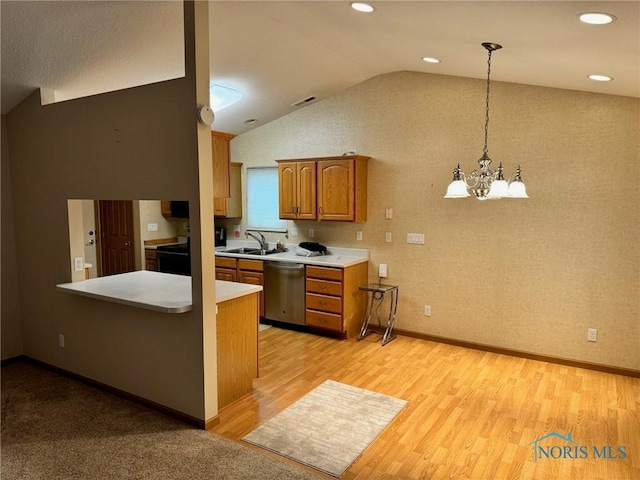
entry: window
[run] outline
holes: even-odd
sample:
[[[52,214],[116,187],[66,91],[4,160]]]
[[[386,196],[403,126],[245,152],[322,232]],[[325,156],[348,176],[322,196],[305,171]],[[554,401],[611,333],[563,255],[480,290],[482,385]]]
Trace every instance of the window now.
[[[247,168],[247,228],[251,229],[267,231],[286,231],[286,221],[279,219],[278,167]]]

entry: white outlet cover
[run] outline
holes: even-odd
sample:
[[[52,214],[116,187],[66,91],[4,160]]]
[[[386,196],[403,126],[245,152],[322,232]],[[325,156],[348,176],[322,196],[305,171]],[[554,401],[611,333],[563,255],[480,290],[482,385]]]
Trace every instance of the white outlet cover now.
[[[84,268],[84,264],[83,257],[75,257],[74,260],[74,270],[77,271],[82,271]]]
[[[385,242],[387,243],[391,243],[392,241],[392,233],[390,232],[386,232],[385,235]]]
[[[362,231],[357,231],[356,234],[356,239],[360,241],[363,239]]]

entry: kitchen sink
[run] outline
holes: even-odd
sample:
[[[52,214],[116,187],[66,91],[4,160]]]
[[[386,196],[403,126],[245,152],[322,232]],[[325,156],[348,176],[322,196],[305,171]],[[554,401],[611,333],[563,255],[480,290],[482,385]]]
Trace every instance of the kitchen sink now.
[[[279,251],[275,249],[267,250],[263,250],[255,248],[246,248],[242,248],[230,249],[222,251],[221,253],[234,253],[239,254],[254,255],[261,256],[268,255],[276,253],[279,253]]]

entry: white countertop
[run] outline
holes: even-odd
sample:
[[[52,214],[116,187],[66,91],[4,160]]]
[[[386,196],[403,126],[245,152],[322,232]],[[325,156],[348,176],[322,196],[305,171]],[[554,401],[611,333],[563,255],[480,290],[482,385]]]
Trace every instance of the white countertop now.
[[[192,300],[191,277],[150,271],[138,271],[122,274],[96,278],[77,282],[61,284],[55,286],[59,291],[166,313],[182,313],[192,310]],[[262,291],[262,286],[216,280],[216,304],[246,295]]]
[[[239,248],[243,247],[248,248],[258,248],[257,242],[232,240],[227,242],[227,246],[214,248],[216,256],[238,258],[243,258],[266,261],[292,262],[313,265],[337,267],[343,268],[361,263],[367,262],[369,258],[368,249],[345,248],[333,247],[327,246],[329,254],[320,256],[308,257],[296,255],[295,250],[296,244],[285,244],[288,252],[277,253],[266,255],[253,255],[233,253],[226,253],[225,250]],[[272,249],[275,245],[269,244]]]

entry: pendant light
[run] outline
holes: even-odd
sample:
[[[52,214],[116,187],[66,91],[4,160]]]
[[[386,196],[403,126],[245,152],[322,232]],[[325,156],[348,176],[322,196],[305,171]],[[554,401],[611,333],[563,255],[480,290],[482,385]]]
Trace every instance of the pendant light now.
[[[480,171],[475,170],[467,177],[461,169],[459,163],[453,171],[453,179],[448,188],[444,198],[463,198],[471,196],[467,191],[471,189],[478,200],[508,198],[528,198],[525,186],[522,180],[520,166],[517,166],[513,179],[510,183],[505,180],[502,163],[500,163],[496,171],[492,172],[490,168],[491,160],[488,155],[489,98],[490,94],[490,78],[492,53],[503,47],[495,43],[486,42],[481,44],[488,51],[487,71],[484,146],[483,153],[478,162],[480,166]]]

